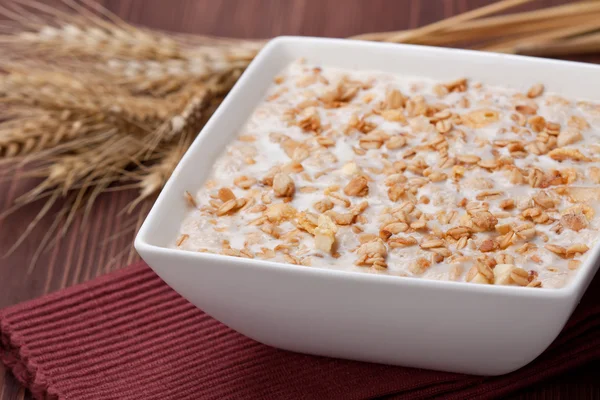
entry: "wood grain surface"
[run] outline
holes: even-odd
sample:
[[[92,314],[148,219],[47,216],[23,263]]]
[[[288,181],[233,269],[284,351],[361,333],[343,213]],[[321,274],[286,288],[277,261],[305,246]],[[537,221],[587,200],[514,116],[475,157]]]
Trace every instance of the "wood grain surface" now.
[[[287,34],[339,37],[368,32],[396,30],[416,27],[493,2],[489,0],[172,0],[100,0],[101,4],[131,23],[164,30],[245,38],[266,38]],[[91,216],[87,221],[77,220],[67,235],[58,239],[57,247],[41,256],[34,271],[28,274],[27,268],[40,241],[54,220],[50,217],[43,219],[24,243],[9,257],[0,259],[0,308],[30,299],[98,276],[132,261],[136,256],[128,251],[133,239],[133,228],[143,215],[125,216],[119,213],[123,207],[135,197],[135,193],[125,191],[104,194],[100,197]],[[600,362],[518,394],[513,398],[556,398],[557,389],[561,398],[600,398]],[[39,210],[39,204],[34,204],[16,212],[0,223],[0,254],[4,254]],[[18,172],[13,181],[0,183],[0,212],[8,208],[17,195],[33,185],[32,180],[20,179]],[[0,365],[0,400],[31,398],[29,394]],[[539,0],[521,7],[527,9],[569,2],[562,0]],[[600,57],[586,57],[583,61],[598,62]],[[121,236],[110,238],[121,231]]]

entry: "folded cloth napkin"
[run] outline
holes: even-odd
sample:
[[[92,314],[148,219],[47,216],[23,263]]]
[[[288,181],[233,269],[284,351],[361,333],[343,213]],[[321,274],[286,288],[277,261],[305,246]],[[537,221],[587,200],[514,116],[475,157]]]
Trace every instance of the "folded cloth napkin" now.
[[[531,364],[513,373],[498,377],[483,377],[373,364],[297,354],[262,345],[235,332],[203,313],[173,291],[143,263],[138,263],[106,276],[0,311],[0,359],[37,399],[361,399],[381,396],[419,399],[441,397],[448,399],[497,398],[591,361],[600,359],[600,278],[593,282],[582,302],[561,334],[547,351]]]

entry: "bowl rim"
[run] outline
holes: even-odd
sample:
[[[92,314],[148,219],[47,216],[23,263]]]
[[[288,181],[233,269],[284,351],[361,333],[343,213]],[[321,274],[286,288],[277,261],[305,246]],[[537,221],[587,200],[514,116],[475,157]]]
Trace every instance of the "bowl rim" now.
[[[197,136],[174,170],[144,221],[134,241],[134,246],[141,255],[154,254],[174,258],[187,258],[201,262],[245,263],[250,268],[266,268],[292,274],[312,274],[316,279],[325,277],[353,281],[364,281],[402,286],[407,285],[430,289],[456,291],[471,293],[492,294],[530,298],[569,298],[583,295],[584,290],[594,277],[596,270],[594,266],[600,259],[600,240],[589,250],[591,253],[571,281],[561,288],[533,288],[498,285],[485,285],[460,282],[368,273],[357,271],[346,271],[315,267],[308,267],[264,260],[240,258],[224,255],[198,252],[171,248],[150,244],[147,238],[151,235],[150,228],[156,225],[154,221],[168,192],[180,174],[184,164],[191,155],[191,150],[200,146],[209,135],[202,133],[213,130],[217,121],[225,116],[231,106],[232,100],[244,94],[244,82],[266,62],[277,55],[281,48],[299,44],[332,45],[351,48],[357,51],[375,48],[390,50],[404,48],[452,57],[459,55],[500,60],[515,59],[546,65],[558,65],[589,69],[600,74],[600,65],[571,61],[548,59],[517,55],[407,44],[386,43],[347,39],[297,36],[280,36],[270,40],[259,52],[249,65],[221,104],[207,123]]]

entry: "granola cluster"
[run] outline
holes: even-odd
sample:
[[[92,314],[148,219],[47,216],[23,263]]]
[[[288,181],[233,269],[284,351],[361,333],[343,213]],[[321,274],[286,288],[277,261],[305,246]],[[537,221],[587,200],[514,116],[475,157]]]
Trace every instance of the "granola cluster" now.
[[[322,68],[299,61],[285,69],[237,137],[217,160],[206,184],[196,194],[184,193],[191,209],[173,246],[182,249],[277,261],[300,265],[477,283],[542,287],[564,286],[587,256],[599,236],[597,210],[600,199],[600,104],[569,100],[546,92],[540,83],[521,91],[484,85],[464,79],[444,82],[381,73]]]

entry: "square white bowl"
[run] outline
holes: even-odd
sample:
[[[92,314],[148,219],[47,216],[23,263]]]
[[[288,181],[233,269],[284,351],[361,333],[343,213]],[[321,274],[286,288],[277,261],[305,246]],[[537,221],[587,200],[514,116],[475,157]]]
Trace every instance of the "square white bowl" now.
[[[376,70],[444,80],[463,76],[486,83],[524,90],[536,82],[543,82],[548,90],[573,98],[600,101],[600,67],[586,64],[452,49],[319,38],[281,37],[269,42],[251,64],[187,152],[163,190],[140,230],[135,242],[138,253],[167,284],[206,313],[246,336],[268,345],[298,352],[381,363],[485,375],[504,374],[524,366],[544,351],[560,332],[598,269],[600,246],[594,246],[591,255],[571,282],[562,289],[528,288],[471,284],[338,271],[172,249],[166,247],[177,235],[187,209],[183,194],[185,190],[194,192],[203,185],[215,160],[234,137],[263,97],[277,74],[290,63],[301,57],[321,65],[363,70]]]

